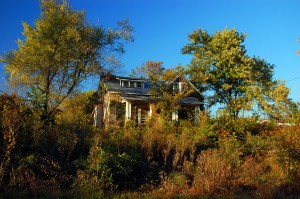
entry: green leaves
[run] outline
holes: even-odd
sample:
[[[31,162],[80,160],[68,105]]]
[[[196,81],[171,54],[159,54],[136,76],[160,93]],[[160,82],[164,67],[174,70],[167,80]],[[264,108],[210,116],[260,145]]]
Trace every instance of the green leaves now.
[[[207,91],[212,94],[208,98],[208,100],[211,104],[220,103],[226,106],[224,107],[229,110],[234,118],[237,118],[240,111],[243,110],[250,110],[253,105],[253,101],[259,101],[258,96],[262,99],[278,98],[274,96],[266,96],[271,93],[267,92],[272,86],[276,85],[276,82],[272,80],[274,65],[268,63],[264,60],[258,57],[251,57],[247,55],[244,43],[244,41],[247,35],[239,32],[234,29],[225,29],[222,31],[216,31],[215,34],[209,35],[206,30],[199,29],[192,32],[189,36],[189,44],[188,44],[182,48],[182,54],[190,54],[194,56],[188,68],[188,72],[193,82],[199,83],[201,90]],[[263,93],[260,95],[254,94],[254,89],[256,93],[258,89]]]

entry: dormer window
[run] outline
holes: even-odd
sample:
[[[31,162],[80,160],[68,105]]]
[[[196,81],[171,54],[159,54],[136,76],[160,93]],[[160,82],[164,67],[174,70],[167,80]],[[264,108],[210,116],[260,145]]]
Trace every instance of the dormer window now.
[[[130,86],[129,84],[129,87],[136,87],[136,82],[129,82]]]
[[[132,81],[120,80],[120,86],[122,87],[137,88],[144,88],[144,82],[136,81]]]
[[[127,81],[122,81],[122,87],[128,87],[129,86],[129,82]]]
[[[142,88],[142,82],[136,82],[136,87],[141,88]]]

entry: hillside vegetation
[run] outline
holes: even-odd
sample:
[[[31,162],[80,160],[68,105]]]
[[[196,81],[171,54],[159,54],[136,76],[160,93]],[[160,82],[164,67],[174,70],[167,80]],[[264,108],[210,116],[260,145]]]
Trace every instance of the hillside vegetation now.
[[[105,130],[95,129],[92,124],[90,113],[93,106],[94,91],[80,94],[66,102],[64,110],[57,114],[56,121],[45,134],[36,109],[26,106],[25,101],[14,95],[2,95],[0,103],[1,117],[1,162],[0,173],[1,191],[4,196],[44,197],[48,196],[59,197],[127,197],[154,198],[158,197],[235,196],[264,197],[299,197],[300,169],[300,144],[299,111],[294,117],[295,126],[277,127],[275,121],[261,123],[254,117],[233,119],[225,111],[216,118],[211,118],[202,113],[198,116],[200,122],[197,126],[191,121],[183,120],[178,123],[170,122],[161,118],[152,118],[143,126],[137,126],[130,122],[123,127],[113,127]]]

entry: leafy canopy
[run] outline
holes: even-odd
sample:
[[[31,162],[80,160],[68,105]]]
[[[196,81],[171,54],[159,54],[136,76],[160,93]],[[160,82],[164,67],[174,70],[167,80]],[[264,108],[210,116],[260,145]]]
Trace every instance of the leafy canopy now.
[[[137,76],[135,77],[141,76],[139,77],[150,79],[151,81],[155,81],[160,80],[165,70],[165,69],[163,66],[163,62],[157,61],[147,61],[147,62],[141,65],[142,66],[137,66],[135,70],[132,70],[132,76]]]
[[[242,33],[238,33],[235,29],[226,29],[222,31],[218,31],[211,35],[205,30],[198,29],[189,34],[189,43],[182,48],[182,54],[193,54],[193,59],[187,69],[192,81],[197,83],[198,88],[202,91],[210,91],[211,94],[208,98],[210,105],[221,104],[225,105],[225,108],[229,110],[233,117],[237,118],[240,110],[250,110],[256,101],[259,106],[267,106],[271,99],[280,99],[277,96],[270,96],[270,91],[281,88],[282,94],[280,100],[288,95],[288,90],[276,81],[273,81],[274,65],[268,63],[264,60],[257,57],[251,57],[246,54],[246,49],[244,43],[246,35]]]
[[[86,19],[83,11],[72,10],[69,4],[64,1],[60,3],[54,0],[41,1],[41,16],[35,22],[33,26],[23,23],[25,40],[18,40],[18,49],[6,54],[2,61],[6,63],[6,71],[9,75],[10,83],[14,86],[21,86],[31,89],[29,97],[39,105],[43,110],[43,115],[46,119],[53,116],[54,113],[63,101],[79,87],[80,83],[92,76],[98,76],[105,68],[109,64],[108,60],[115,60],[111,55],[119,53],[124,53],[124,41],[132,41],[133,38],[131,34],[133,30],[129,24],[128,20],[118,23],[118,29],[105,29],[100,26],[95,26],[88,23]]]

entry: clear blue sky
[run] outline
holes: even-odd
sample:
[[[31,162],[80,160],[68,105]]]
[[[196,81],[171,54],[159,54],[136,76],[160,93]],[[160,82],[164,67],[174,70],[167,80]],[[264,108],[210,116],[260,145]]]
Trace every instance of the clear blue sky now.
[[[190,62],[191,57],[180,53],[181,48],[187,43],[188,34],[199,27],[208,30],[211,34],[218,30],[235,27],[237,31],[249,34],[245,42],[249,56],[255,55],[265,59],[270,63],[275,64],[275,79],[287,80],[286,85],[291,89],[291,97],[295,101],[300,101],[300,57],[296,53],[300,48],[298,40],[300,36],[300,0],[185,0],[70,0],[73,9],[84,9],[90,22],[95,24],[99,21],[106,27],[114,27],[118,20],[129,18],[134,29],[135,42],[126,46],[126,53],[122,59],[128,74],[137,66],[149,60],[164,62],[164,66],[168,68],[180,64],[185,65]],[[22,20],[33,25],[34,19],[39,17],[40,13],[38,0],[0,0],[0,54],[17,48],[16,40],[22,37]],[[3,64],[0,64],[0,90],[3,90],[5,86],[3,82],[4,74]]]

